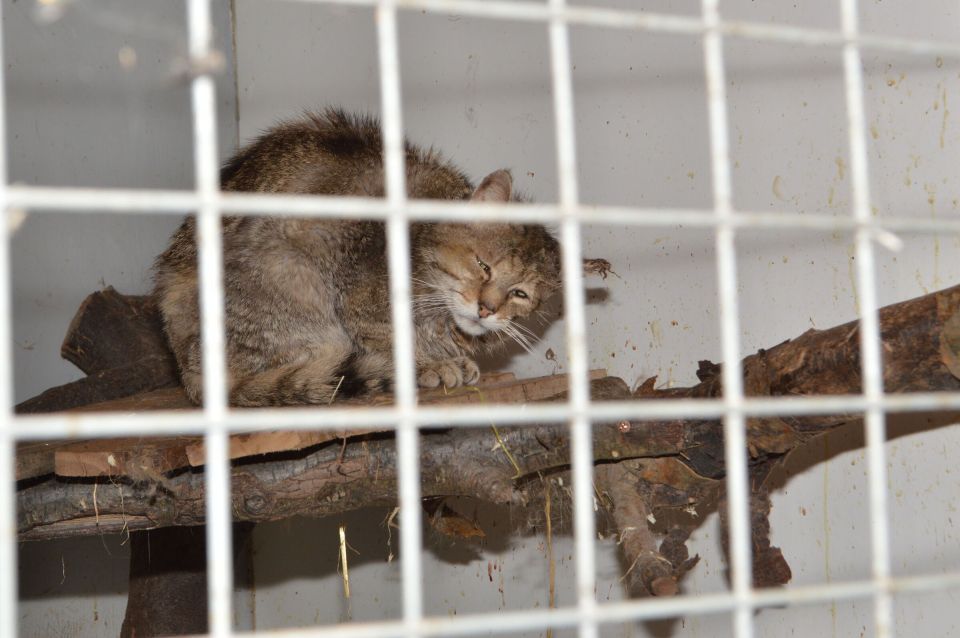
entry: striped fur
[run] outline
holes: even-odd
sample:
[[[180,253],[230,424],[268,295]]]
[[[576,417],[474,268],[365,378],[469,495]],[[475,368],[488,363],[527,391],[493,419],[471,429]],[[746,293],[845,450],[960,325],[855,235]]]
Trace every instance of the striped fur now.
[[[224,217],[223,226],[227,351],[231,404],[243,406],[321,404],[343,397],[389,390],[393,378],[392,345],[384,225],[376,222],[268,217]],[[475,381],[479,373],[473,357],[511,338],[523,345],[527,339],[514,320],[528,315],[559,287],[559,251],[555,239],[541,226],[497,224],[412,224],[411,245],[418,380],[423,387],[454,386]],[[380,131],[376,120],[329,110],[278,125],[238,152],[223,168],[221,179],[224,190],[383,197],[384,188]],[[167,336],[180,368],[182,381],[191,400],[202,402],[195,221],[188,217],[155,263],[155,292]],[[511,175],[505,171],[494,171],[475,190],[467,178],[439,154],[406,144],[407,181],[410,198],[506,201],[513,199]]]

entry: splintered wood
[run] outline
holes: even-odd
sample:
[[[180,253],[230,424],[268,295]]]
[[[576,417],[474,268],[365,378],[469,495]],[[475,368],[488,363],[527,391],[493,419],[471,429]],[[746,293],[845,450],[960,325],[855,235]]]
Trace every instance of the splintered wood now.
[[[196,436],[101,439],[86,441],[74,441],[26,443],[18,446],[17,480],[52,474],[68,477],[126,476],[133,480],[160,480],[164,474],[181,468],[202,466],[205,462],[203,439]],[[523,403],[548,399],[563,392],[569,385],[568,375],[554,375],[517,381],[512,373],[494,373],[483,377],[475,387],[423,392],[421,404]],[[331,431],[271,431],[237,434],[230,436],[230,459],[237,459],[283,452],[296,452],[332,441],[392,430],[388,427]],[[134,414],[148,410],[194,410],[180,388],[167,388],[76,409],[79,411],[118,411]],[[591,380],[604,378],[605,370],[593,370],[588,374]],[[386,402],[388,397],[374,399],[374,403]]]

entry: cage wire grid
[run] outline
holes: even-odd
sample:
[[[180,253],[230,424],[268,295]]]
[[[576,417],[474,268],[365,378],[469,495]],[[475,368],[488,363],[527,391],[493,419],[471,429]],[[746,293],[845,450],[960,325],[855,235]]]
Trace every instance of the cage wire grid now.
[[[960,46],[948,42],[869,35],[858,31],[858,0],[841,0],[841,31],[726,21],[720,17],[719,0],[703,0],[700,17],[569,6],[562,0],[544,3],[466,0],[283,0],[373,7],[376,11],[386,183],[386,199],[219,193],[214,82],[203,63],[212,53],[210,0],[188,0],[189,53],[198,71],[191,80],[195,189],[191,191],[26,187],[7,184],[5,92],[0,82],[0,202],[3,211],[0,267],[0,565],[16,566],[15,442],[21,439],[142,434],[154,431],[203,434],[206,448],[207,520],[210,635],[232,637],[232,563],[228,434],[264,428],[327,429],[390,423],[396,427],[399,460],[403,609],[401,620],[257,633],[280,636],[448,636],[498,632],[577,627],[582,638],[596,637],[601,624],[695,614],[730,612],[736,638],[753,637],[752,612],[763,607],[873,598],[876,636],[893,637],[892,594],[960,586],[960,572],[891,577],[884,443],[885,412],[960,408],[960,392],[884,395],[875,272],[874,243],[895,247],[899,241],[892,231],[960,232],[960,221],[871,216],[861,53],[862,48],[959,59]],[[203,411],[192,415],[161,413],[139,416],[14,416],[9,227],[12,210],[89,212],[198,214],[205,401]],[[386,221],[396,368],[395,406],[363,410],[324,408],[322,424],[311,409],[258,410],[256,416],[227,408],[220,220],[222,212],[375,219]],[[526,610],[446,618],[424,616],[420,546],[418,427],[441,424],[466,427],[496,423],[526,424],[553,420],[569,422],[572,432],[577,605],[551,610]],[[558,204],[504,208],[451,202],[411,202],[406,200],[396,14],[404,9],[543,23],[549,30],[560,195]],[[464,407],[420,408],[416,405],[408,252],[408,222],[422,220],[506,220],[559,223],[570,375],[569,401],[547,406],[492,406],[481,414]],[[613,418],[670,418],[722,418],[724,422],[731,533],[731,592],[598,604],[595,595],[591,422]],[[585,206],[579,203],[568,32],[570,24],[701,36],[703,41],[714,208],[663,211],[642,208]],[[725,396],[714,400],[683,399],[590,404],[580,245],[581,224],[674,225],[678,222],[715,231]],[[867,440],[872,560],[871,579],[773,590],[752,589],[744,419],[756,415],[863,413]],[[723,42],[732,37],[839,49],[843,60],[853,205],[847,216],[736,211],[732,205]],[[863,385],[861,395],[763,399],[744,397],[740,359],[735,237],[739,228],[840,230],[854,233]],[[17,635],[17,569],[0,569],[0,636]]]

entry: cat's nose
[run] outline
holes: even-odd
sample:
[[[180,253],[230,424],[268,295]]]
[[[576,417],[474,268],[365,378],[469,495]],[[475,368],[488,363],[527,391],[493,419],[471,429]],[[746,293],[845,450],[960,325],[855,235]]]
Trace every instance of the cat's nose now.
[[[484,301],[480,301],[478,310],[480,319],[488,317],[492,315],[496,312],[496,307],[491,305]]]

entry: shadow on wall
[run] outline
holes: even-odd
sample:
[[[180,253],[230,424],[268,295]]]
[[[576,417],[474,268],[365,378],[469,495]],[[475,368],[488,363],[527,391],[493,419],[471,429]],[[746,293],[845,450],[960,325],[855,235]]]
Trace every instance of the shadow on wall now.
[[[19,600],[24,601],[92,594],[103,596],[114,594],[126,595],[129,559],[129,546],[126,542],[126,535],[112,534],[59,540],[20,543],[18,550],[19,572],[18,586]]]
[[[866,443],[863,422],[858,420],[832,430],[790,453],[782,466],[772,472],[766,483],[770,491],[774,492],[787,486],[792,479],[814,467],[849,452],[865,449]],[[886,438],[890,441],[939,429],[957,422],[956,413],[940,412],[931,413],[891,414],[887,416]],[[814,441],[823,443],[818,446]]]
[[[350,551],[348,560],[351,571],[366,565],[393,562],[396,568],[395,577],[399,586],[399,557],[400,534],[394,525],[398,524],[397,518],[390,520],[393,508],[367,508],[321,519],[296,518],[259,524],[256,528],[253,547],[257,587],[264,587],[299,578],[319,579],[329,577],[340,579],[339,556],[339,527],[344,525]],[[475,521],[485,534],[482,540],[452,539],[433,530],[426,512],[422,521],[427,552],[443,563],[464,565],[481,559],[488,552],[499,553],[509,548],[511,540],[528,529],[522,516],[514,516],[510,508],[464,498],[448,498],[444,503],[469,520]],[[286,551],[291,547],[312,547],[313,551],[303,553]]]

